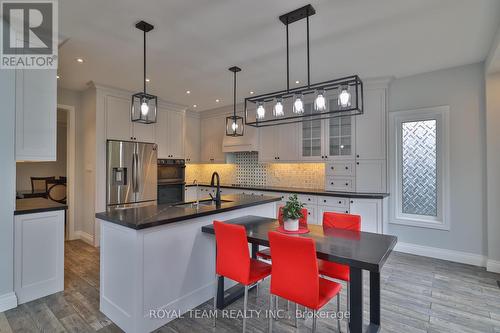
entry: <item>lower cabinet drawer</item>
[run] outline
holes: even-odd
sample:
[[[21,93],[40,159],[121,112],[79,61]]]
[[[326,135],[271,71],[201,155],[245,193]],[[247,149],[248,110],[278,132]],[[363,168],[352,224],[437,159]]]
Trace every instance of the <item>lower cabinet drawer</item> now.
[[[349,199],[347,198],[333,197],[319,197],[318,201],[318,205],[322,205],[329,206],[337,207],[344,210],[349,208]]]
[[[354,191],[354,178],[346,177],[327,177],[326,186],[326,190],[335,191],[345,191],[350,192]]]
[[[322,224],[323,216],[324,212],[333,212],[349,214],[350,212],[349,208],[342,208],[335,206],[318,206],[318,209],[317,218],[319,222],[318,224]]]
[[[346,161],[344,162],[336,162],[325,165],[326,174],[330,176],[354,176],[354,161]]]

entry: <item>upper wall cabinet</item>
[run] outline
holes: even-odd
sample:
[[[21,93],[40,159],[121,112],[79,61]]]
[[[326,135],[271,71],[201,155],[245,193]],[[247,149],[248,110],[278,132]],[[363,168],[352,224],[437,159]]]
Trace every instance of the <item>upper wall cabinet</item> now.
[[[134,123],[131,121],[130,108],[130,99],[127,99],[111,95],[105,95],[105,102],[106,124],[106,135],[107,139],[128,141],[151,142],[156,142],[155,124],[148,124]]]
[[[213,117],[201,118],[201,163],[226,163],[225,154],[223,151],[223,138],[225,134],[225,116],[217,116]]]
[[[167,158],[184,159],[184,143],[185,121],[185,113],[182,111],[173,111],[163,108],[159,108],[156,127],[156,135],[158,146],[158,158]]]
[[[386,88],[371,88],[368,84],[364,92],[364,114],[356,117],[356,158],[361,159],[386,159],[386,122],[387,118],[386,103]]]
[[[284,125],[264,127],[259,128],[259,162],[270,162],[274,163],[279,162],[294,162],[298,160],[298,142],[297,140],[298,124],[288,124]]]
[[[337,160],[350,159],[354,158],[355,136],[355,117],[348,116],[320,120],[322,119],[316,119],[299,123],[299,160],[306,161],[327,162]],[[305,110],[307,114],[312,112],[312,104],[305,104]]]
[[[186,163],[198,163],[200,160],[201,130],[200,117],[190,114],[186,114],[185,137],[185,155]]]
[[[56,161],[57,131],[57,85],[56,70],[16,70],[16,161]]]

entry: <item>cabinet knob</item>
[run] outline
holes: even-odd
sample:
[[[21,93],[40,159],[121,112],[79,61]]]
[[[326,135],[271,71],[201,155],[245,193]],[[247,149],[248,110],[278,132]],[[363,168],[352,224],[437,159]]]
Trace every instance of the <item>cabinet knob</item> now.
[[[355,164],[359,165],[361,163],[358,162]]]
[[[347,171],[349,169],[347,165],[345,168]],[[359,163],[358,162],[358,164],[359,164]]]
[[[355,202],[352,200],[349,202],[352,204]]]
[[[341,204],[343,202],[340,201],[337,203]]]
[[[324,200],[323,199],[324,203],[328,202],[325,200]]]
[[[346,214],[350,213],[348,212],[350,211],[345,211]]]
[[[355,156],[358,158],[361,156],[358,154]]]
[[[335,167],[331,166],[331,170],[334,170],[334,168]]]
[[[308,197],[308,201],[311,201],[310,197],[309,199]]]
[[[345,183],[345,186],[348,186],[348,183]]]
[[[334,182],[331,182],[331,185],[334,185]]]

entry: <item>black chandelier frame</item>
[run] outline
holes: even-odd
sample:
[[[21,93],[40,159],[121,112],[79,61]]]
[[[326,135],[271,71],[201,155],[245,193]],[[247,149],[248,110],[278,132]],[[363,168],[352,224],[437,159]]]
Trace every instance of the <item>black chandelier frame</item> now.
[[[286,65],[287,69],[286,82],[287,89],[245,98],[244,106],[245,114],[245,125],[256,127],[261,127],[272,126],[295,123],[320,119],[326,119],[347,116],[354,116],[364,114],[363,91],[363,83],[358,75],[354,75],[322,82],[313,84],[310,81],[310,48],[309,17],[315,14],[316,10],[309,4],[305,6],[280,16],[279,19],[286,27]],[[259,119],[256,113],[258,103],[264,103],[280,99],[284,100],[292,98],[291,109],[294,97],[298,95],[303,95],[305,96],[317,93],[319,91],[324,91],[325,95],[334,90],[340,91],[347,88],[351,95],[351,101],[349,106],[344,107],[332,108],[329,102],[325,111],[314,111],[310,113],[293,113],[286,115],[269,119]],[[306,18],[307,39],[306,43],[307,57],[307,85],[290,89],[289,76],[289,24],[299,21]],[[257,107],[251,108],[256,117],[250,117],[249,107],[253,104]],[[331,101],[329,97],[324,97]]]

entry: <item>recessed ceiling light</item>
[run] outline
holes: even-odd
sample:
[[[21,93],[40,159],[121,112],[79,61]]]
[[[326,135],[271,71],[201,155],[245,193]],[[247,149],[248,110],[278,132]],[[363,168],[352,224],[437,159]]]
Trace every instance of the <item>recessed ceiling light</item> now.
[[[250,94],[253,95],[254,93],[254,91],[250,91]]]
[[[296,80],[295,83],[298,84],[301,82],[298,80]]]
[[[191,92],[192,91],[188,90],[187,89],[186,94],[190,94]]]
[[[56,78],[59,79],[60,79],[60,75],[57,75]]]
[[[150,82],[150,79],[148,78],[145,79],[146,82]]]
[[[218,99],[215,100],[217,104],[218,103],[221,101]]]
[[[194,103],[193,108],[197,108],[197,105],[195,104]]]
[[[84,59],[82,58],[76,58],[76,61],[79,63],[83,63],[84,61]]]

